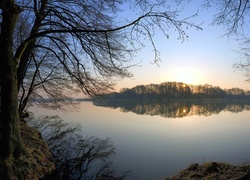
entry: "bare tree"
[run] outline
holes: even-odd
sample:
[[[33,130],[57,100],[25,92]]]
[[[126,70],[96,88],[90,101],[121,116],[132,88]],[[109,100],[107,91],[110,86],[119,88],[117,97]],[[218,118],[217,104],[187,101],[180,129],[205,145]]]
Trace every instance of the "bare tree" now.
[[[207,8],[213,8],[218,11],[217,12],[214,16],[213,24],[221,26],[226,28],[225,33],[227,35],[233,35],[238,34],[236,35],[241,35],[245,33],[248,33],[246,27],[249,22],[250,8],[250,4],[248,0],[233,0],[235,1],[229,0],[220,1],[216,0],[205,0],[204,6]]]
[[[194,15],[182,19],[178,17],[179,11],[171,5],[175,4],[180,5],[179,1],[170,1],[165,0],[159,1],[142,0],[136,1],[105,0],[101,1],[97,0],[92,1],[72,0],[0,0],[1,22],[0,47],[1,89],[1,139],[0,144],[1,148],[0,155],[2,159],[9,159],[11,165],[11,159],[20,157],[25,151],[20,139],[19,112],[24,110],[32,91],[39,97],[49,96],[50,97],[58,97],[57,95],[62,95],[65,89],[68,90],[72,89],[81,90],[86,94],[91,95],[97,94],[112,89],[114,82],[113,76],[122,78],[131,76],[128,69],[131,65],[131,61],[135,52],[138,48],[143,47],[143,41],[145,38],[149,40],[155,53],[155,61],[159,61],[159,55],[153,39],[156,30],[158,29],[168,37],[168,29],[175,29],[182,40],[187,38],[184,29],[191,26],[199,29],[199,27],[193,24],[190,20]],[[129,7],[128,3],[133,8],[135,17],[122,19],[123,8]],[[22,100],[18,109],[18,92]],[[25,82],[27,86],[24,87]]]
[[[69,76],[65,73],[61,64],[57,62],[54,54],[50,53],[47,49],[44,51],[35,52],[36,56],[32,54],[29,60],[28,68],[26,73],[26,77],[23,81],[19,94],[20,98],[19,103],[19,113],[22,115],[26,108],[28,108],[27,104],[31,101],[32,102],[51,109],[65,109],[69,110],[70,106],[74,108],[77,104],[68,97],[73,95],[71,94],[76,94],[82,91],[73,84]]]
[[[54,107],[59,107],[58,99],[63,99],[67,97],[65,91],[74,89],[69,84],[75,83],[75,92],[79,92],[79,87],[86,94],[93,95],[100,94],[112,89],[115,83],[113,78],[121,77],[122,78],[132,76],[127,69],[132,66],[130,63],[135,52],[143,43],[141,36],[149,38],[155,53],[155,62],[159,61],[159,54],[153,40],[154,33],[156,29],[154,23],[168,37],[167,30],[171,27],[176,28],[181,39],[187,39],[186,35],[182,28],[183,25],[190,26],[195,26],[191,23],[187,22],[187,19],[176,20],[178,14],[178,10],[166,12],[157,12],[158,8],[163,8],[166,2],[154,3],[154,4],[144,1],[139,1],[135,3],[142,11],[140,16],[127,23],[119,23],[115,26],[110,23],[112,17],[107,16],[104,9],[98,9],[92,5],[87,5],[92,9],[90,13],[79,15],[78,11],[73,10],[73,12],[69,11],[65,5],[56,10],[56,16],[51,23],[55,24],[57,29],[63,29],[67,28],[82,29],[83,27],[87,30],[81,31],[69,31],[68,29],[59,32],[53,33],[53,36],[47,35],[36,42],[32,58],[30,55],[29,62],[33,59],[33,63],[27,63],[25,71],[19,68],[19,87],[22,97],[27,96],[20,101],[19,112],[23,111],[27,101],[34,90],[37,89],[39,91],[34,92],[36,98],[42,99],[45,95],[53,99],[56,104]],[[30,82],[29,90],[25,89],[23,85],[24,77],[32,64],[40,58],[43,62],[36,63],[36,69],[31,75],[37,75],[32,80],[40,81],[37,83]],[[112,8],[112,13],[115,14],[118,7],[114,4],[109,4]],[[98,16],[98,22],[93,22],[92,16]],[[66,30],[72,38],[65,37]],[[42,77],[39,69],[43,69],[44,76]],[[60,93],[51,87],[61,90],[62,93]],[[43,57],[38,56],[45,51]],[[60,82],[59,88],[55,85],[58,85],[57,81]],[[53,64],[55,68],[48,68]],[[97,6],[106,6],[105,3]],[[170,9],[169,4],[165,9]],[[146,2],[148,6],[143,6]],[[66,19],[66,24],[62,19]],[[21,26],[16,29],[22,29]],[[35,89],[31,86],[36,86]]]
[[[218,12],[214,15],[214,19],[212,23],[214,25],[221,26],[226,29],[225,30],[225,35],[231,38],[233,37],[234,38],[239,42],[241,49],[239,52],[244,57],[245,61],[236,62],[232,67],[236,70],[241,70],[243,74],[246,78],[246,80],[250,82],[250,57],[249,50],[250,46],[249,27],[248,25],[250,21],[250,2],[247,0],[226,0],[222,1],[214,0],[205,0],[204,6],[207,8],[215,8]]]

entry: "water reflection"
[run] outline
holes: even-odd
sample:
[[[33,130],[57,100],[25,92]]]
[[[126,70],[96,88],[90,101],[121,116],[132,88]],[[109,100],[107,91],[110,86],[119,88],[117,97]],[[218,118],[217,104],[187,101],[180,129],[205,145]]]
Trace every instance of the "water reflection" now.
[[[213,114],[218,114],[223,111],[227,111],[235,113],[241,112],[245,110],[249,111],[250,109],[250,103],[216,103],[212,102],[208,103],[203,103],[181,102],[150,102],[128,101],[108,101],[96,100],[92,103],[97,106],[101,106],[113,108],[119,108],[123,112],[133,112],[137,114],[144,114],[153,116],[158,115],[168,118],[179,118],[187,116],[195,115],[204,116],[210,116]]]
[[[128,174],[128,172],[122,173],[118,173],[116,169],[112,165],[111,156],[115,153],[115,149],[113,143],[108,139],[101,139],[94,137],[88,137],[84,138],[82,135],[81,128],[78,124],[66,123],[58,116],[43,116],[36,119],[31,117],[28,121],[30,125],[38,129],[41,134],[42,138],[46,141],[53,156],[57,169],[58,170],[44,179],[51,179],[70,180],[77,179],[81,180],[86,179],[94,179],[98,180],[102,179],[123,180]]]
[[[162,179],[176,175],[183,169],[187,168],[191,163],[201,163],[213,161],[225,162],[237,165],[241,164],[250,158],[250,133],[249,129],[250,125],[249,116],[249,106],[246,104],[240,104],[234,103],[221,105],[220,108],[210,103],[205,104],[199,107],[200,116],[192,116],[186,114],[191,114],[192,104],[198,107],[199,103],[180,103],[184,106],[177,108],[175,102],[171,106],[167,103],[163,103],[167,108],[171,108],[177,110],[182,113],[183,118],[169,119],[160,116],[158,113],[154,112],[158,116],[140,115],[133,113],[122,113],[119,109],[130,111],[125,109],[131,106],[135,109],[141,106],[141,114],[149,105],[153,109],[163,109],[159,103],[136,103],[132,104],[120,103],[114,104],[108,108],[101,106],[95,106],[90,102],[81,102],[79,111],[67,113],[59,112],[59,113],[52,110],[46,110],[33,107],[32,112],[34,112],[36,117],[42,114],[53,115],[59,115],[69,122],[80,124],[82,129],[81,133],[81,137],[92,136],[111,139],[116,148],[116,155],[112,157],[113,165],[123,171],[132,170],[132,176],[127,177],[128,180],[143,180]],[[211,109],[220,115],[209,116],[209,111],[204,116],[200,113],[206,111],[203,109]],[[70,144],[76,141],[69,140]],[[152,115],[154,111],[148,110]],[[230,113],[233,112],[239,112],[243,110],[241,113]],[[62,143],[67,147],[68,143]],[[123,109],[118,107],[123,105]]]

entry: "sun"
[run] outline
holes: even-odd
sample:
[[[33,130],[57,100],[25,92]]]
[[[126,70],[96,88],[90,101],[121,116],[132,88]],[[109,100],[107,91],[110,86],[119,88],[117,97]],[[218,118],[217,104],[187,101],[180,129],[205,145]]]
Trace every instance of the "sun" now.
[[[176,81],[181,82],[188,84],[194,84],[198,83],[198,77],[194,71],[186,70],[181,70],[183,71],[179,71],[176,75]]]
[[[172,81],[181,82],[188,84],[196,85],[202,83],[203,81],[202,77],[203,77],[201,73],[195,69],[191,68],[177,68],[168,73],[168,78],[166,79],[171,79]]]

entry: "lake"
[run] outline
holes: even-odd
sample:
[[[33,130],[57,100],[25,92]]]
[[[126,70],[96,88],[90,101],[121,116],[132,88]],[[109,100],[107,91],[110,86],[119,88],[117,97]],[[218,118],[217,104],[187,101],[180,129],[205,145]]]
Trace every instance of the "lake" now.
[[[70,112],[61,112],[32,107],[30,109],[36,116],[43,115],[58,115],[67,122],[80,123],[84,136],[95,136],[101,138],[110,138],[116,148],[116,153],[113,159],[114,165],[121,171],[132,170],[132,175],[127,179],[134,180],[144,180],[161,179],[178,174],[180,170],[187,168],[191,163],[198,163],[202,164],[206,162],[213,161],[225,162],[238,165],[250,162],[250,116],[249,105],[243,105],[235,106],[231,105],[226,108],[216,108],[212,105],[202,107],[194,106],[186,107],[183,103],[181,108],[177,109],[172,107],[180,105],[167,105],[163,108],[158,104],[143,106],[135,106],[131,109],[126,107],[116,108],[118,106],[107,107],[94,105],[92,102],[81,102],[78,111]],[[169,111],[169,109],[174,109],[174,113]],[[208,109],[212,110],[209,113]]]

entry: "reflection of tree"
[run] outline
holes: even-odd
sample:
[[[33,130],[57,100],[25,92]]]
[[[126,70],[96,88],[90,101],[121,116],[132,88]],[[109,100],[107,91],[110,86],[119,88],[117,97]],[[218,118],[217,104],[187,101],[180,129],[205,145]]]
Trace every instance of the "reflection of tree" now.
[[[194,115],[198,115],[211,116],[213,114],[218,114],[225,109],[225,104],[223,103],[205,103],[201,104],[198,104],[193,106],[193,109]]]
[[[113,167],[109,158],[114,154],[114,147],[112,143],[109,139],[105,139],[105,140],[93,137],[84,138],[82,137],[80,129],[78,125],[65,123],[57,116],[44,116],[36,120],[32,119],[30,122],[31,125],[38,129],[41,133],[42,137],[48,144],[51,151],[54,156],[58,171],[54,176],[60,176],[60,179],[103,179],[122,180],[127,176],[127,172],[119,175]]]
[[[248,105],[245,105],[244,109],[248,111],[250,111],[250,105],[246,104]]]
[[[236,104],[238,103],[233,104],[233,103],[228,104],[221,102],[223,103],[214,103],[208,102],[210,103],[198,102],[180,102],[182,101],[174,102],[171,101],[167,102],[154,102],[132,101],[93,101],[94,105],[101,106],[116,108],[118,108],[119,107],[122,112],[126,112],[130,111],[135,113],[138,114],[144,114],[153,116],[155,115],[159,115],[163,117],[172,118],[178,118],[187,116],[196,115],[210,116],[213,114],[219,114],[221,111],[240,112],[244,110],[250,110],[250,108],[249,104],[240,103]]]
[[[131,111],[137,114],[145,114],[153,116],[155,115],[159,115],[165,117],[171,118],[182,117],[189,115],[191,110],[192,105],[189,103],[176,102],[166,103],[158,103],[156,102],[152,103],[132,102],[119,102],[121,103],[115,102],[111,102],[104,104],[97,104],[94,102],[95,105],[98,105],[112,107],[120,107],[120,109],[122,112],[126,112]]]
[[[243,111],[245,109],[245,110],[249,110],[249,108],[245,108],[245,106],[244,104],[236,104],[238,105],[232,104],[228,104],[226,108],[226,110],[232,112],[237,113]]]

